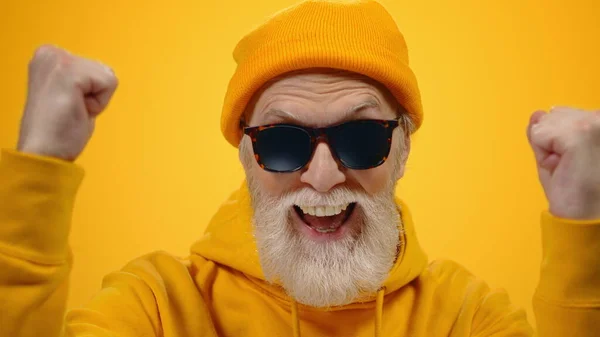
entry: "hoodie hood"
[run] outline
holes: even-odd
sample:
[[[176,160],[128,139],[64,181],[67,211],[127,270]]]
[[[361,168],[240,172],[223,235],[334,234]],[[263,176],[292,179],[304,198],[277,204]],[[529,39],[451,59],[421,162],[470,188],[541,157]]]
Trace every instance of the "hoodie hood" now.
[[[232,194],[229,198],[220,208],[210,222],[202,238],[191,247],[191,253],[199,255],[218,264],[232,268],[242,273],[274,297],[284,302],[290,303],[294,301],[287,296],[281,287],[266,281],[260,265],[257,247],[253,232],[252,221],[253,211],[251,203],[251,197],[245,181],[240,188]],[[409,210],[400,199],[396,197],[396,203],[400,209],[403,227],[400,236],[400,244],[399,254],[382,287],[385,295],[397,290],[418,277],[427,265],[427,258],[418,242]],[[361,299],[359,305],[376,299],[376,293],[371,298]],[[336,309],[355,307],[351,304]]]

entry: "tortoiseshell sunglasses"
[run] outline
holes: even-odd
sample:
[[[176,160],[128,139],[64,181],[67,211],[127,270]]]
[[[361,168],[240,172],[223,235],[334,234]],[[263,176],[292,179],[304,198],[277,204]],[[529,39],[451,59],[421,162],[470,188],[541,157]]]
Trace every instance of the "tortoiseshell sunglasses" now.
[[[274,124],[250,127],[241,122],[244,134],[249,135],[252,141],[253,149],[257,162],[264,170],[272,172],[292,172],[300,170],[309,163],[319,142],[324,141],[328,144],[334,157],[347,169],[362,170],[373,168],[383,164],[389,155],[393,131],[399,124],[399,119],[389,120],[365,119],[367,120],[355,120],[324,128],[312,128],[289,124]]]

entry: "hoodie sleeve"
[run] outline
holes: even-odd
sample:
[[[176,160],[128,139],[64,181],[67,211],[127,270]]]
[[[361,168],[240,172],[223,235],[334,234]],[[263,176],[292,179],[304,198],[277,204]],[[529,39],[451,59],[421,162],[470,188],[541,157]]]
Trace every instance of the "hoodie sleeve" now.
[[[597,336],[600,330],[600,219],[587,221],[578,221],[558,218],[553,216],[548,212],[543,212],[542,217],[542,238],[543,256],[539,283],[533,301],[534,311],[536,315],[538,332],[539,337],[570,336],[586,337]]]
[[[83,177],[83,170],[72,163],[5,150],[0,161],[0,336],[30,337],[87,336],[156,336],[156,328],[151,317],[156,316],[151,303],[145,303],[143,299],[153,298],[149,289],[133,276],[128,275],[105,280],[105,286],[88,308],[70,312],[68,319],[64,320],[69,276],[72,260],[68,245],[68,237],[75,196]]]

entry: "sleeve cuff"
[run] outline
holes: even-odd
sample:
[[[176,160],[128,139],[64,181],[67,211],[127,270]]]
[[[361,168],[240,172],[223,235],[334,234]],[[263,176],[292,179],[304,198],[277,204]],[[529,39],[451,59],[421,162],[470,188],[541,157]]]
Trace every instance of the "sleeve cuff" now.
[[[586,306],[592,304],[598,305],[600,301],[600,244],[600,219],[592,220],[576,220],[559,218],[546,211],[541,216],[543,257],[541,269],[540,282],[536,294],[540,299],[558,304],[572,306]]]
[[[2,150],[0,164],[0,251],[7,254],[41,263],[59,263],[68,257],[68,236],[75,197],[84,175],[83,169],[78,165],[58,159],[22,153],[12,150]]]

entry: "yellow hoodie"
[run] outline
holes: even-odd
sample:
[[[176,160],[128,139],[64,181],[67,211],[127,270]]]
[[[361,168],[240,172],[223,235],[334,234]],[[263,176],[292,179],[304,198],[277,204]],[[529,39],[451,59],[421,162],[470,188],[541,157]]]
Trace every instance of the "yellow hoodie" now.
[[[0,336],[23,337],[89,336],[116,337],[153,336],[176,337],[225,336],[399,336],[421,337],[450,336],[533,336],[533,331],[527,322],[524,311],[512,305],[504,291],[493,290],[456,263],[445,261],[428,262],[418,243],[407,206],[398,201],[405,227],[400,255],[382,289],[364,302],[326,309],[318,309],[295,304],[278,286],[265,282],[259,264],[250,221],[252,212],[247,188],[243,187],[234,193],[213,218],[202,238],[193,245],[188,258],[178,258],[163,252],[155,252],[132,261],[121,270],[106,276],[99,292],[86,307],[65,312],[69,272],[72,262],[67,240],[76,192],[83,176],[82,170],[76,165],[52,159],[4,151],[0,164]],[[600,221],[572,221],[554,218],[547,212],[542,215],[544,257],[540,282],[534,301],[540,336],[597,336],[600,328]]]

